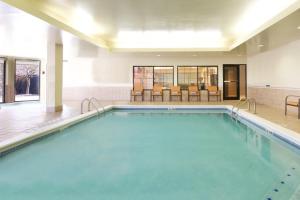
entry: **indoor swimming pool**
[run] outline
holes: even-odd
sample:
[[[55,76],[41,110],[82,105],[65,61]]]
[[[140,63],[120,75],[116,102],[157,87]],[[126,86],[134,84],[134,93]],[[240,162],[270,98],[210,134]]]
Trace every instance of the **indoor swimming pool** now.
[[[197,200],[201,199],[210,200],[220,199],[225,200],[294,200],[299,199],[300,187],[300,151],[295,147],[267,133],[254,125],[247,125],[233,120],[225,110],[138,110],[114,109],[99,117],[93,117],[56,133],[25,146],[0,158],[0,198],[7,200],[94,200],[98,199],[109,200]]]

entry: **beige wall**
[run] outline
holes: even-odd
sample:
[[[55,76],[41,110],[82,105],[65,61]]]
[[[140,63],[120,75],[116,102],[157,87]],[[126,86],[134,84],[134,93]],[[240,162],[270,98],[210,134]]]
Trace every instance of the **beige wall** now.
[[[105,51],[94,46],[78,40],[71,40],[68,45],[64,42],[64,61],[64,100],[79,100],[89,96],[95,96],[101,99],[108,100],[129,100],[129,91],[132,87],[132,66],[136,65],[147,66],[152,65],[157,66],[168,65],[166,66],[189,65],[219,65],[219,85],[222,86],[222,64],[238,64],[247,62],[245,57],[222,55],[222,53],[208,53],[205,55],[193,56],[193,53],[114,53]]]
[[[248,95],[252,97],[256,98],[259,103],[267,104],[279,108],[283,108],[285,96],[292,94],[300,95],[300,39],[291,43],[285,45],[278,48],[267,51],[263,53],[257,54],[252,56],[248,56],[247,60],[248,66]],[[266,85],[270,85],[270,87],[266,87]]]

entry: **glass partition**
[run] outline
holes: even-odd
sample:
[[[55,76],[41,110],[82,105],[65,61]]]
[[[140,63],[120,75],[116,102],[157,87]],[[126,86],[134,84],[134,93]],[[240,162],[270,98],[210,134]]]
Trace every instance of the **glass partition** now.
[[[148,66],[138,67],[140,66],[134,66],[133,69],[133,83],[134,85],[138,84],[142,84],[144,89],[152,89],[154,84],[159,84],[166,88],[170,88],[171,85],[173,85],[174,79],[174,71],[173,67],[167,66],[162,66],[158,67]]]
[[[198,78],[197,71],[197,67],[193,67],[179,66],[177,69],[177,81],[179,86],[183,89],[187,89],[189,85],[193,84],[197,84],[197,76]]]
[[[153,67],[134,67],[133,70],[133,77],[134,85],[138,84],[142,84],[144,89],[152,89],[153,85]]]
[[[15,101],[35,101],[40,99],[40,61],[38,60],[16,60],[15,82]]]
[[[198,68],[198,83],[199,89],[203,90],[207,89],[208,86],[218,86],[218,67],[216,66],[211,66],[209,67],[205,66],[201,66],[199,67]]]
[[[163,86],[165,88],[169,89],[174,83],[174,71],[173,67],[154,67],[154,84],[159,84]]]

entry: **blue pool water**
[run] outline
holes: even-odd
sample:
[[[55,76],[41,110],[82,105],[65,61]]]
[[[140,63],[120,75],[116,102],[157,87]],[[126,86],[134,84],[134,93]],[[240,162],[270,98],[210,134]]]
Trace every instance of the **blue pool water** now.
[[[235,123],[226,113],[198,113],[179,111],[122,111],[114,110],[100,118],[96,117],[85,121],[0,158],[0,199],[7,200],[173,200],[254,200],[266,199],[291,200],[299,199],[300,169],[300,157],[299,151],[273,138],[266,137],[262,131],[250,128],[240,123]]]

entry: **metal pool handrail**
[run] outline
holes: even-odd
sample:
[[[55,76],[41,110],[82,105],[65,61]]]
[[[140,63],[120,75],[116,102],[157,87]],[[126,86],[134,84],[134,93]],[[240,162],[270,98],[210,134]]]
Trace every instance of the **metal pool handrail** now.
[[[85,113],[84,112],[83,110],[84,104],[85,102],[89,102],[90,101],[89,98],[84,98],[81,102],[81,114]]]
[[[255,98],[250,98],[242,101],[241,99],[236,105],[235,104],[232,108],[231,112],[231,116],[233,119],[234,117],[236,121],[237,119],[238,113],[240,109],[241,106],[247,103],[248,103],[248,110],[251,111],[251,105],[253,105],[253,110],[254,112],[252,113],[256,114],[256,102]],[[235,113],[234,110],[234,109],[236,109]]]
[[[254,112],[252,113],[256,114],[256,99],[255,98],[251,98],[247,100],[248,104],[248,110],[251,111],[251,103],[253,106],[253,110]]]
[[[103,112],[105,111],[105,108],[100,102],[97,98],[93,97],[91,97],[89,101],[88,110],[91,111],[91,109],[90,105],[92,105],[97,109],[98,113],[99,114],[100,114],[99,107],[101,107]],[[99,105],[97,107],[93,102],[95,102]]]
[[[83,103],[88,102],[88,111],[91,111],[91,106],[92,106],[97,110],[97,114],[100,115],[100,112],[99,107],[102,108],[102,111],[105,111],[105,107],[102,105],[101,105],[100,101],[96,98],[94,97],[90,97],[92,98],[86,98],[82,100],[81,105],[81,114],[84,114],[84,109],[83,111],[84,105],[85,104]],[[96,101],[97,105],[95,103]]]

